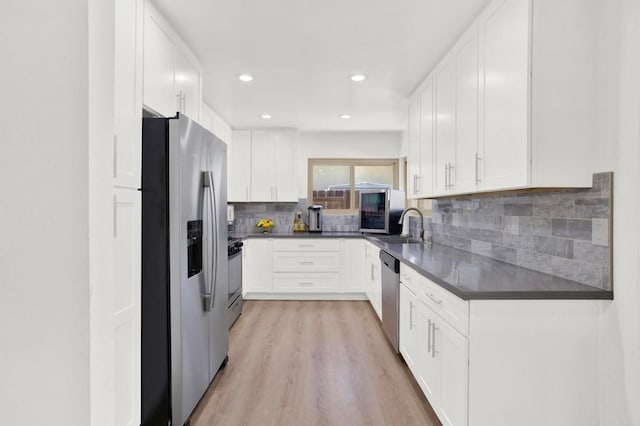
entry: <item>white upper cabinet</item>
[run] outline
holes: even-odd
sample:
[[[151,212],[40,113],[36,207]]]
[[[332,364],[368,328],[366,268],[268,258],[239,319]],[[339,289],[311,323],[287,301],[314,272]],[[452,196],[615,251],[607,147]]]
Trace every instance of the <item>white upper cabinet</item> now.
[[[477,24],[473,24],[461,38],[452,50],[452,55],[454,82],[455,128],[455,167],[454,171],[456,192],[473,192],[477,190],[478,111],[478,83],[479,79],[478,56],[478,29]]]
[[[435,132],[434,95],[433,79],[431,74],[424,82],[419,90],[420,112],[420,177],[418,180],[418,193],[419,197],[427,197],[433,195],[434,175],[434,130]]]
[[[455,150],[454,104],[453,65],[451,55],[447,55],[434,71],[433,76],[435,95],[435,122],[434,189],[436,195],[447,195],[454,190],[456,177]]]
[[[201,103],[201,124],[210,131],[217,137],[228,145],[230,145],[232,140],[232,130],[228,123],[217,114],[211,107],[204,103]],[[229,156],[230,151],[229,148],[227,151]]]
[[[421,174],[421,162],[420,119],[420,100],[419,93],[415,93],[409,100],[408,119],[408,144],[407,175],[408,179],[407,184],[407,198],[414,199],[419,197],[418,188],[418,180]]]
[[[529,33],[529,21],[528,0],[503,0],[492,3],[479,19],[481,44],[480,65],[481,96],[483,107],[480,114],[480,135],[479,158],[481,165],[480,188],[490,190],[505,188],[526,186],[529,182],[529,145],[528,141],[529,81],[529,51],[528,47]]]
[[[154,9],[149,8],[147,4],[144,28],[144,48],[143,103],[156,112],[166,117],[175,116],[176,108],[176,99],[174,89],[174,60],[175,44],[171,38],[164,30]]]
[[[296,184],[297,179],[295,165],[297,161],[296,155],[297,141],[296,133],[291,131],[286,132],[277,132],[275,135],[273,153],[272,151],[273,163],[275,166],[273,182],[274,182],[275,198],[276,201],[283,201],[298,202],[298,188]]]
[[[228,182],[230,202],[298,202],[298,191],[296,175],[297,145],[297,131],[270,131],[266,130],[254,131],[234,131],[230,149]]]
[[[250,190],[251,196],[251,201],[264,202],[275,201],[274,178],[275,169],[274,164],[274,141],[275,135],[270,131],[253,131],[251,145],[251,186]]]
[[[426,95],[420,92],[429,79],[433,79],[435,114],[434,134],[433,191],[416,189],[409,193],[416,198],[446,196],[477,192],[530,188],[591,187],[594,161],[596,101],[594,88],[596,77],[593,66],[584,66],[595,62],[597,3],[574,0],[552,2],[537,0],[494,0],[465,32],[410,100],[409,129],[409,172],[415,174],[415,164],[421,163],[422,175],[425,169],[424,144],[420,146],[421,150],[411,149],[411,136],[417,131],[413,116],[423,113],[426,105],[413,106]],[[413,182],[410,174],[409,190]]]
[[[177,106],[177,110],[188,117],[198,121],[200,117],[200,107],[201,103],[200,94],[200,73],[197,66],[190,60],[184,52],[180,50],[176,50],[175,55],[175,85]]]
[[[231,143],[228,149],[229,158],[228,177],[228,202],[246,202],[250,201],[251,169],[251,131],[234,131]]]
[[[143,58],[144,69],[143,76],[143,103],[146,108],[165,117],[173,117],[179,112],[200,123],[201,85],[202,67],[186,45],[154,6],[147,0],[145,6]]]

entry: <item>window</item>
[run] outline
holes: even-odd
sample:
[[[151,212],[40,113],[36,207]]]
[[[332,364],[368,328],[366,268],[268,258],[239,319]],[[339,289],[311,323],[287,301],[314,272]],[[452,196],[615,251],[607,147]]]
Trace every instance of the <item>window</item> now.
[[[373,189],[398,188],[398,161],[394,159],[309,159],[308,166],[308,200],[309,204],[323,205],[325,213],[346,214],[357,214],[359,207],[359,194],[361,190]]]

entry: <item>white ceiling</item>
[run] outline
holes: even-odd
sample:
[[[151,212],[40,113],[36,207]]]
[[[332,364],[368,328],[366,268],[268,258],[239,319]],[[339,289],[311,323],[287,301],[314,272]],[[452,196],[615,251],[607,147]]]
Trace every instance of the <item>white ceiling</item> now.
[[[401,130],[406,125],[406,104],[408,96],[490,0],[152,0],[199,58],[204,66],[203,91],[204,100],[235,128],[262,127],[291,127],[306,130]],[[366,74],[369,78],[361,83],[352,83],[347,77],[356,71]],[[244,72],[254,75],[255,81],[241,84],[236,75]],[[258,116],[264,112],[274,117],[268,121]],[[350,114],[352,118],[347,120],[339,118],[339,114]]]

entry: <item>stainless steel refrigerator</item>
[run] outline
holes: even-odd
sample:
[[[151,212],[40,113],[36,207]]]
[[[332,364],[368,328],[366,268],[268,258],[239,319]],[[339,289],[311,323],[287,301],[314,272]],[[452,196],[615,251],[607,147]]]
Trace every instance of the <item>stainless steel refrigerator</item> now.
[[[226,364],[228,349],[228,327],[226,322],[228,273],[227,260],[226,187],[226,145],[207,130],[179,113],[176,118],[143,118],[142,184],[142,384],[141,413],[143,425],[184,425],[219,369]]]

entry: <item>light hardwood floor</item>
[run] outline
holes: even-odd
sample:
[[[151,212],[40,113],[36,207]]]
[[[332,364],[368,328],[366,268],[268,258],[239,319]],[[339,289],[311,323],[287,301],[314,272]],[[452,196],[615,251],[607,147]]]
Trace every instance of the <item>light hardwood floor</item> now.
[[[244,425],[278,426],[301,425],[439,425],[438,420],[400,357],[394,354],[383,333],[377,318],[367,302],[341,301],[247,301],[238,321],[231,330],[228,366],[219,373],[192,416],[191,426],[223,425],[227,426]]]

